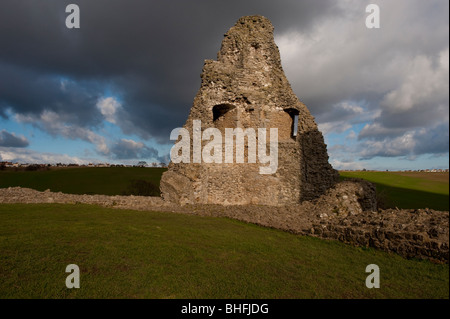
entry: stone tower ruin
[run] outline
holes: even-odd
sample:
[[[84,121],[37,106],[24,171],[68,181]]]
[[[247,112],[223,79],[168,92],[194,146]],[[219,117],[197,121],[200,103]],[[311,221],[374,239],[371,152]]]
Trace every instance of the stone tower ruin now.
[[[235,163],[194,163],[192,150],[190,154],[190,163],[170,163],[168,171],[163,174],[160,185],[162,196],[167,201],[179,204],[213,204],[236,205],[252,204],[265,205],[284,205],[293,204],[318,197],[338,181],[338,174],[329,163],[326,146],[322,135],[309,111],[293,92],[282,68],[279,51],[274,41],[272,24],[267,18],[260,16],[248,16],[240,18],[237,22],[225,35],[216,61],[206,59],[201,76],[201,86],[195,98],[189,115],[184,127],[193,136],[193,120],[201,120],[201,131],[210,128],[217,128],[225,135],[225,128],[255,128],[278,129],[278,168],[274,174],[260,174],[261,163]],[[245,144],[245,159],[248,160],[249,147]],[[225,145],[221,146],[225,153]]]

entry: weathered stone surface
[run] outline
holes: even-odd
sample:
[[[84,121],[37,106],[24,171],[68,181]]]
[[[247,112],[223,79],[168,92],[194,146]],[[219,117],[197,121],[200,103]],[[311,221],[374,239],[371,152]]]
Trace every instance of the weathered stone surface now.
[[[60,192],[52,192],[48,188],[44,193],[33,189],[17,187],[10,187],[8,188],[0,188],[0,203],[25,203],[29,204],[44,203],[81,204],[79,203],[98,205],[109,207],[140,210],[145,210],[151,207],[162,207],[169,206],[160,197],[140,196],[123,196],[119,195],[113,196],[104,195],[68,194]]]
[[[168,172],[163,175],[160,186],[163,198],[170,202],[181,204],[213,204],[236,205],[252,204],[265,205],[278,205],[295,204],[318,197],[338,181],[338,173],[331,167],[323,137],[309,111],[293,92],[281,66],[280,54],[273,37],[273,26],[267,18],[260,16],[243,17],[226,33],[216,61],[210,60],[205,61],[201,77],[201,86],[196,96],[188,118],[184,126],[193,137],[193,120],[201,120],[202,128],[217,128],[221,130],[223,137],[225,128],[254,128],[257,133],[257,128],[278,128],[278,169],[275,174],[263,175],[259,173],[259,162],[238,164],[208,163],[194,164],[191,156],[191,163],[170,163]],[[293,122],[298,114],[298,127],[295,135]]]

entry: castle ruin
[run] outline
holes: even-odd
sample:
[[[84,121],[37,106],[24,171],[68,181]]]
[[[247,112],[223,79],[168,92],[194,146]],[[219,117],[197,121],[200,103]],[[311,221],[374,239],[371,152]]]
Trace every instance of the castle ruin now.
[[[313,199],[321,195],[338,181],[338,174],[329,163],[326,146],[322,135],[309,111],[293,92],[282,68],[279,51],[274,41],[272,24],[267,18],[260,16],[247,16],[239,19],[235,25],[226,33],[216,61],[206,59],[201,76],[201,86],[195,98],[189,115],[184,127],[193,136],[194,120],[201,120],[202,131],[208,128],[218,128],[225,137],[225,128],[254,128],[256,132],[261,128],[278,128],[278,166],[274,174],[260,174],[261,162],[249,162],[249,146],[245,145],[245,163],[199,163],[192,160],[193,152],[190,152],[191,162],[170,163],[168,171],[163,174],[160,186],[164,200],[179,204],[212,204],[235,205],[255,204],[260,205],[283,205],[294,204]],[[226,144],[222,144],[223,154]]]

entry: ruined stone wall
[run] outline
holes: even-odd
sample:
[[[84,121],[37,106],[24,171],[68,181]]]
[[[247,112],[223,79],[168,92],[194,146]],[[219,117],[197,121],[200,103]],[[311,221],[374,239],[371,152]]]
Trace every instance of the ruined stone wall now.
[[[224,138],[224,128],[253,128],[257,134],[259,128],[266,128],[269,135],[270,128],[278,128],[278,168],[275,174],[267,175],[259,174],[259,167],[263,165],[258,161],[254,164],[247,163],[239,164],[208,163],[194,164],[191,151],[191,163],[170,163],[168,172],[164,173],[160,184],[163,198],[171,202],[183,204],[247,204],[278,205],[293,204],[319,196],[338,181],[338,174],[328,162],[328,156],[322,135],[318,130],[316,123],[306,107],[293,92],[281,66],[280,54],[273,37],[273,27],[269,20],[261,16],[248,16],[240,19],[225,35],[217,60],[206,60],[201,75],[201,86],[196,96],[188,118],[184,126],[193,137],[193,120],[201,120],[202,130],[212,127],[220,129]],[[298,115],[298,131],[293,132],[293,118]]]

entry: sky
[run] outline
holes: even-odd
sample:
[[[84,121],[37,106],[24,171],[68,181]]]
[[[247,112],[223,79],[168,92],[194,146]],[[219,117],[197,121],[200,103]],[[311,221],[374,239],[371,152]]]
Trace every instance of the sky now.
[[[174,142],[169,139],[171,130],[184,125],[200,83],[200,75],[205,59],[216,59],[224,34],[242,16],[259,14],[269,18],[274,26],[275,41],[280,50],[283,68],[294,92],[314,116],[327,144],[331,164],[337,169],[412,170],[449,167],[449,0],[320,0],[227,0],[95,0],[41,0],[1,0],[0,7],[0,160],[27,163],[114,163],[135,164],[140,161],[168,163],[170,149]],[[66,6],[72,3],[80,7],[80,28],[66,28]],[[380,28],[367,28],[365,22],[367,17],[366,6],[372,3],[380,7]]]

